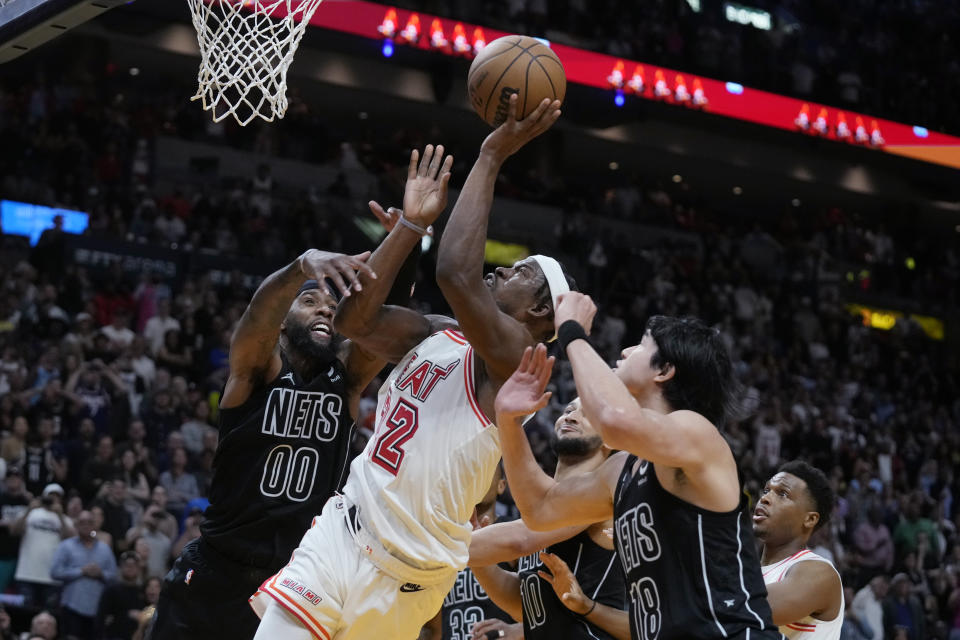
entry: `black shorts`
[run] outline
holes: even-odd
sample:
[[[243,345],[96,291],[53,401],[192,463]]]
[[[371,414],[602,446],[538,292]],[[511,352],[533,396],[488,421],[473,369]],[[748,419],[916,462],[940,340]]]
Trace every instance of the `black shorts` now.
[[[209,545],[198,538],[187,544],[164,581],[149,640],[209,640],[228,637],[232,640],[248,640],[254,638],[260,620],[247,602],[265,580],[273,575],[274,571],[239,564],[214,551]]]

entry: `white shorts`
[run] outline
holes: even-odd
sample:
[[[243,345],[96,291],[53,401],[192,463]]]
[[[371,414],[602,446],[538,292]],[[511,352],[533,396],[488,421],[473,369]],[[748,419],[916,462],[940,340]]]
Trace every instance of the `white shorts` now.
[[[328,499],[321,515],[315,519],[286,567],[263,583],[249,601],[254,610],[261,619],[271,598],[299,620],[319,640],[386,639],[413,640],[418,637],[421,627],[437,613],[456,579],[457,572],[454,568],[426,571],[412,568],[386,553],[382,546],[360,526],[358,531],[346,521],[350,506],[341,495]]]

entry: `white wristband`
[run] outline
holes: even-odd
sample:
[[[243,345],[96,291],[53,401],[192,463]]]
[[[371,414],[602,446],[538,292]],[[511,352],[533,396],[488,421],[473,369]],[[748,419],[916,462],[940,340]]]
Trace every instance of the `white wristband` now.
[[[405,218],[405,216],[401,215],[398,220],[400,224],[412,230],[422,236],[426,236],[428,234],[428,230],[421,227],[412,222]]]

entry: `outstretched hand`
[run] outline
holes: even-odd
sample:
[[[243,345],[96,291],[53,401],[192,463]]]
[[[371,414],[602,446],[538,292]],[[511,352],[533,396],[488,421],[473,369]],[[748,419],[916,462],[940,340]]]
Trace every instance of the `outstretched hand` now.
[[[552,586],[557,596],[569,610],[579,615],[585,614],[593,604],[591,599],[583,592],[579,583],[567,564],[557,556],[544,550],[539,556],[541,560],[550,571],[550,574],[542,570],[538,571],[538,575]]]
[[[515,418],[533,413],[545,407],[553,393],[545,391],[556,358],[546,356],[546,347],[539,343],[536,348],[526,347],[519,366],[498,392],[495,402],[495,410],[498,417]]]
[[[558,119],[561,114],[560,108],[561,104],[559,100],[551,101],[546,97],[535,110],[522,120],[518,119],[518,94],[514,93],[510,98],[507,118],[504,123],[487,136],[481,147],[481,153],[488,153],[501,162],[515,153],[533,139],[548,130]]]
[[[370,251],[354,255],[348,255],[323,251],[314,249],[310,249],[300,257],[300,268],[303,274],[322,283],[326,278],[330,280],[342,296],[349,297],[352,290],[360,291],[362,287],[357,275],[357,271],[363,271],[367,276],[376,279],[376,274],[365,262],[371,255]]]
[[[434,222],[444,210],[447,204],[448,186],[453,159],[451,155],[444,156],[444,146],[438,145],[435,149],[433,145],[426,145],[421,160],[417,150],[413,150],[411,154],[403,201],[402,215],[413,224],[426,228]]]
[[[371,200],[368,205],[374,215],[388,233],[391,232],[398,222],[400,218],[404,213],[402,209],[394,207],[383,208],[378,202]],[[433,225],[427,227],[427,232],[429,236],[433,237],[434,233]]]

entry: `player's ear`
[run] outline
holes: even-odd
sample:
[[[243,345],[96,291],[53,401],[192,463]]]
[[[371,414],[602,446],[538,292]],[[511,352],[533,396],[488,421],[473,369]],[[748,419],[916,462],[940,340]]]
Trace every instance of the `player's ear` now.
[[[538,318],[546,317],[552,314],[552,305],[547,302],[539,302],[528,309],[528,313],[532,316]]]
[[[661,367],[660,372],[654,377],[654,381],[659,383],[663,383],[668,381],[674,377],[676,373],[675,366],[669,363],[666,363]]]
[[[816,527],[819,522],[820,518],[820,514],[815,511],[811,511],[806,514],[804,521],[804,526],[812,531]]]

